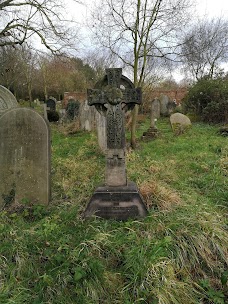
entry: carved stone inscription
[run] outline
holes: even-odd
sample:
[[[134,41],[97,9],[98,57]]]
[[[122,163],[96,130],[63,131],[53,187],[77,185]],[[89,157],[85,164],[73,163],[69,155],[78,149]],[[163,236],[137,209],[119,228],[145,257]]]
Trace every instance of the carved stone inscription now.
[[[1,178],[0,189],[0,207],[2,207],[19,202],[20,203],[25,200],[31,203],[47,204],[50,198],[50,147],[49,128],[45,120],[37,113],[30,109],[20,108],[16,108],[8,111],[3,114],[0,119],[0,174]]]
[[[110,206],[106,207],[102,206],[101,205],[97,211],[96,211],[95,215],[106,219],[110,219],[111,218],[121,220],[126,220],[129,218],[137,218],[138,214],[138,210],[137,206],[133,205],[128,207]]]

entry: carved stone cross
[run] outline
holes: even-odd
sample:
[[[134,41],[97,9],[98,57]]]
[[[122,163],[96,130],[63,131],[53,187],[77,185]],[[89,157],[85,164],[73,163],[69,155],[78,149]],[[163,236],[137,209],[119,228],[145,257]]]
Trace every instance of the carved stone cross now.
[[[147,210],[137,189],[135,183],[127,181],[125,161],[125,114],[126,111],[134,108],[135,104],[141,104],[141,88],[135,89],[133,83],[126,77],[122,75],[122,69],[116,68],[106,69],[106,75],[103,80],[96,84],[96,88],[87,90],[88,98],[88,103],[91,107],[94,105],[99,112],[106,117],[107,139],[106,164],[105,185],[97,188],[92,197],[85,211],[85,217],[89,217],[93,215],[99,216],[103,218],[110,218],[120,220],[126,220],[130,217],[132,218],[143,217],[147,214]]]
[[[107,128],[107,141],[106,164],[106,176],[105,181],[107,186],[120,186],[127,185],[127,180],[125,164],[125,130],[124,126],[125,124],[124,120],[125,120],[124,114],[127,110],[132,109],[135,105],[141,103],[141,89],[139,88],[135,89],[131,81],[122,75],[122,68],[111,69],[106,69],[106,77],[103,81],[100,89],[87,89],[88,99],[88,103],[91,107],[93,104],[100,113],[106,116]]]

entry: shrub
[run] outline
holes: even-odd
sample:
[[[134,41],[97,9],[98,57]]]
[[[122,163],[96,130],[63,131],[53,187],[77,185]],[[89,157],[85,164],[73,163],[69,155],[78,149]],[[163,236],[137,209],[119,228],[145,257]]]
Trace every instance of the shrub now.
[[[190,89],[187,96],[185,97],[183,102],[184,112],[189,112],[200,116],[203,121],[213,123],[226,122],[228,118],[228,81],[222,77],[215,79],[209,79],[205,77],[200,80],[194,85]]]

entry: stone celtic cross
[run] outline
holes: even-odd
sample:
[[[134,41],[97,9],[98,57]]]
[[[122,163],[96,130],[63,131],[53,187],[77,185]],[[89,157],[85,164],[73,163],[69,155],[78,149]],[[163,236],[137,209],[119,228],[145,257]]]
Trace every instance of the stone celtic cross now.
[[[122,69],[118,68],[106,69],[106,74],[102,81],[96,84],[95,89],[87,89],[88,100],[88,104],[95,107],[100,113],[106,117],[107,150],[106,153],[106,162],[105,185],[97,188],[92,197],[85,211],[85,217],[89,217],[95,215],[105,218],[110,218],[120,220],[127,220],[129,217],[134,218],[146,216],[147,211],[135,184],[135,183],[127,181],[125,161],[125,112],[134,108],[135,104],[141,104],[141,88],[135,88],[132,82],[126,77],[122,75]]]
[[[133,84],[129,79],[122,75],[122,68],[114,68],[110,69],[106,69],[106,76],[101,83],[97,84],[102,88],[96,89],[87,89],[88,99],[88,103],[91,107],[93,104],[100,113],[106,116],[107,134],[107,150],[106,157],[107,155],[106,168],[106,184],[110,186],[117,186],[126,185],[127,181],[125,165],[125,142],[124,113],[128,110],[132,109],[135,105],[141,103],[141,89],[139,88],[135,89]]]

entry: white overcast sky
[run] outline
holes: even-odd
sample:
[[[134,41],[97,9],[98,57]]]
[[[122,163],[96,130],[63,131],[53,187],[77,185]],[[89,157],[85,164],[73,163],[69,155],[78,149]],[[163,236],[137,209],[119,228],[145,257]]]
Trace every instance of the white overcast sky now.
[[[195,13],[201,15],[201,16],[206,15],[211,17],[215,16],[219,16],[223,15],[224,17],[228,15],[228,0],[196,0],[196,4],[197,2]],[[100,1],[98,0],[83,0],[83,5],[74,2],[74,0],[66,0],[66,4],[69,9],[70,14],[77,20],[80,21],[78,22],[83,21],[88,14],[92,4],[97,1]]]
[[[85,41],[88,34],[88,29],[85,24],[86,18],[89,18],[90,12],[92,8],[94,3],[99,2],[99,0],[84,0],[80,1],[84,4],[79,4],[72,0],[65,0],[66,9],[69,13],[68,17],[72,17],[76,21],[79,23],[80,33]],[[206,17],[219,17],[223,16],[225,19],[228,14],[228,0],[195,0],[196,5],[194,12],[194,16],[189,16],[193,21],[197,16],[201,18]]]
[[[199,18],[210,17],[208,18],[218,17],[222,17],[227,18],[228,14],[228,0],[195,0],[196,5],[194,12],[194,16],[188,16],[192,19],[197,17]],[[84,37],[83,39],[86,45],[86,37],[88,33],[85,25],[85,21],[88,16],[89,19],[90,10],[95,2],[100,0],[83,0],[83,5],[74,2],[74,0],[65,0],[66,8],[69,12],[70,16],[80,24],[80,32]],[[178,81],[183,79],[184,75],[178,69],[173,73],[173,77]],[[224,65],[225,70],[228,70],[228,65]]]

